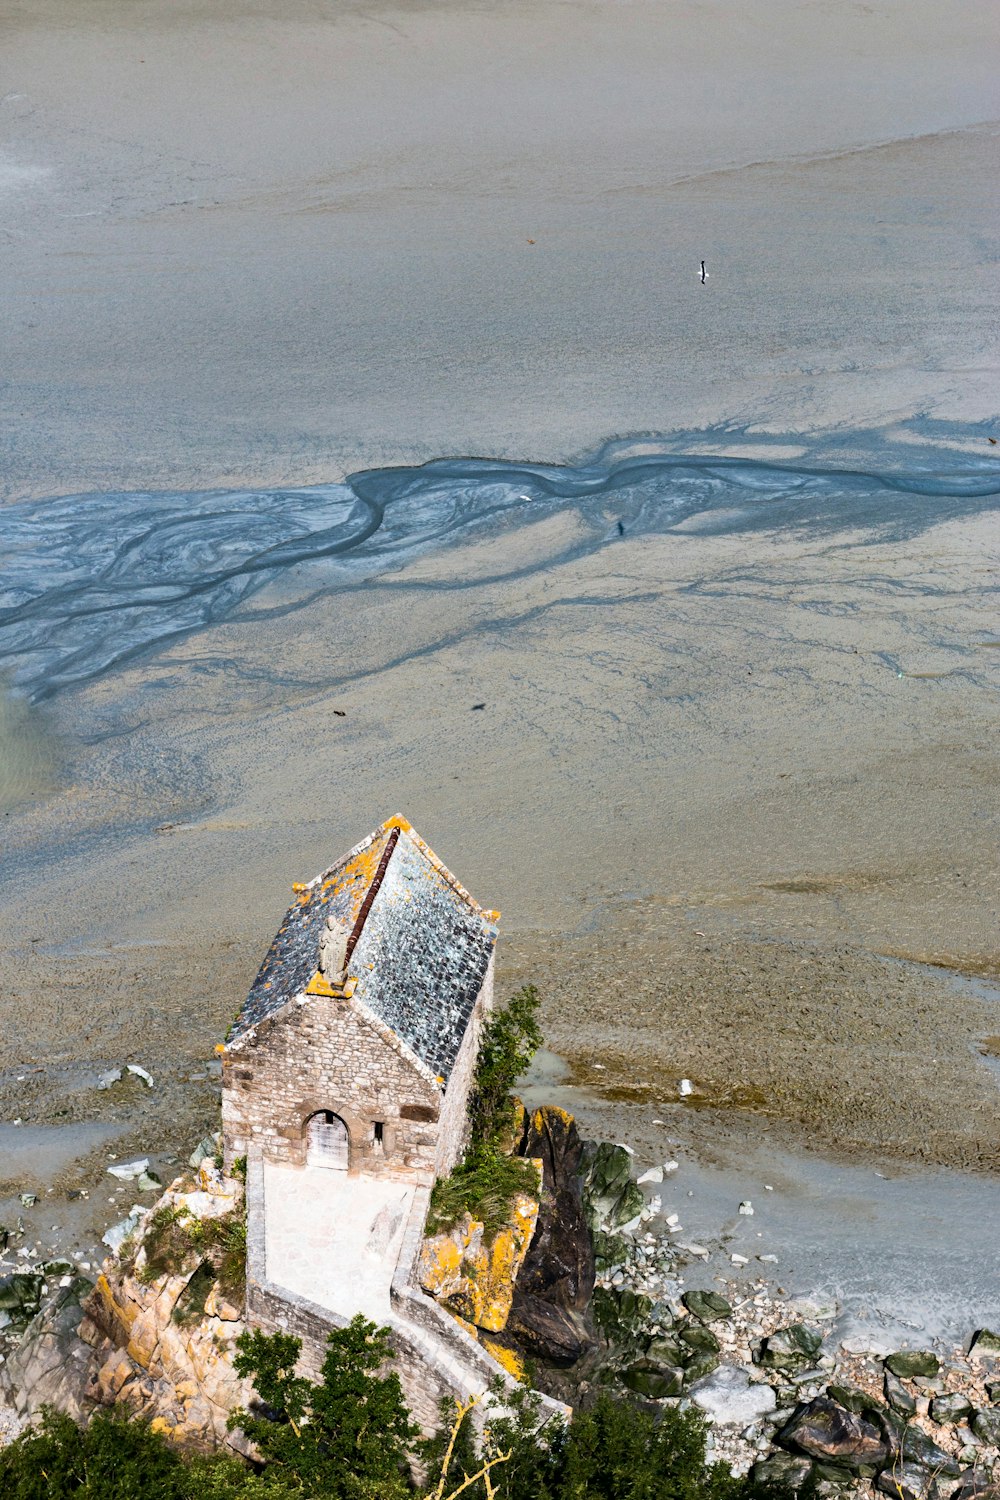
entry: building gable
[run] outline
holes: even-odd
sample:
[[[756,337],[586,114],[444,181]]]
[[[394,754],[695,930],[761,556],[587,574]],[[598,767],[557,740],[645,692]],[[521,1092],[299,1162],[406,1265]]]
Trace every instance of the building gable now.
[[[321,973],[324,939],[331,927],[344,932],[346,968],[354,1001],[397,1037],[442,1084],[450,1077],[495,947],[498,913],[483,911],[403,818],[391,818],[333,867],[299,889],[228,1037],[231,1044],[296,998],[310,992],[333,992]]]

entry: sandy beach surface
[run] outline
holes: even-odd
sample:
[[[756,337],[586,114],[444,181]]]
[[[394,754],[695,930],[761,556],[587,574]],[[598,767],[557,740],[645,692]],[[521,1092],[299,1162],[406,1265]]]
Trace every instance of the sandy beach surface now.
[[[45,0],[6,7],[0,22],[0,261],[3,271],[2,489],[8,518],[38,498],[122,494],[122,517],[141,513],[135,493],[331,486],[355,469],[473,454],[555,463],[580,457],[614,435],[673,434],[681,452],[788,463],[788,477],[768,479],[772,521],[740,526],[755,472],[667,525],[640,491],[489,516],[479,485],[475,525],[458,515],[355,578],[336,556],[278,571],[248,603],[160,631],[155,645],[34,705],[11,699],[0,720],[0,1118],[37,1136],[36,1186],[82,1244],[129,1202],[96,1186],[110,1151],[182,1156],[213,1119],[216,1081],[205,1067],[283,914],[293,880],[311,877],[393,811],[403,812],[478,898],[504,910],[501,984],[538,983],[551,1045],[622,1132],[690,1076],[707,1142],[761,1136],[838,1159],[992,1173],[1000,1166],[997,625],[1000,531],[987,477],[973,505],[925,492],[895,525],[892,494],[822,525],[794,497],[810,463],[937,472],[995,461],[996,23],[982,4],[715,4],[273,5]],[[96,616],[46,620],[7,666],[26,673],[57,640],[62,671]],[[146,606],[116,616],[111,559],[89,598],[108,587],[107,659]],[[129,1059],[146,1065],[156,1085],[97,1091],[98,1073]],[[5,1137],[0,1196],[13,1213],[29,1170]],[[89,559],[85,497],[51,528]],[[184,568],[198,572],[199,533],[183,534]],[[19,569],[30,549],[20,533],[6,566]]]

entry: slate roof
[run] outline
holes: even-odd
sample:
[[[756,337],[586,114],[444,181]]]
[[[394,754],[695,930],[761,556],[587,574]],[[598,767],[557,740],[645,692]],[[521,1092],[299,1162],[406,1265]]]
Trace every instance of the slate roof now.
[[[357,980],[353,995],[406,1043],[438,1078],[449,1078],[496,943],[498,913],[482,910],[403,818],[391,818],[328,871],[300,889],[271,946],[229,1036],[230,1043],[304,992],[318,969],[321,936],[328,915],[335,915],[352,930],[347,973]]]

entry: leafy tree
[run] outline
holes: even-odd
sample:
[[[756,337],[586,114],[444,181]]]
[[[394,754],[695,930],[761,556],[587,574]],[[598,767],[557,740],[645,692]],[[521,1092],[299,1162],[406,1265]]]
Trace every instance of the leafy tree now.
[[[0,1494],[7,1500],[62,1500],[62,1496],[85,1500],[193,1500],[197,1492],[189,1487],[191,1475],[181,1456],[145,1424],[118,1413],[97,1413],[86,1427],[78,1426],[68,1415],[46,1409],[38,1429],[30,1429],[0,1452]]]
[[[319,1386],[294,1373],[302,1343],[290,1335],[246,1332],[237,1340],[236,1370],[242,1377],[251,1376],[260,1400],[257,1410],[235,1412],[230,1419],[255,1444],[265,1466],[265,1476],[298,1483],[302,1493],[338,1500],[393,1500],[410,1492],[405,1473],[408,1448],[419,1431],[410,1421],[397,1374],[378,1374],[382,1366],[394,1357],[388,1342],[388,1333],[358,1314],[347,1327],[331,1332]]]

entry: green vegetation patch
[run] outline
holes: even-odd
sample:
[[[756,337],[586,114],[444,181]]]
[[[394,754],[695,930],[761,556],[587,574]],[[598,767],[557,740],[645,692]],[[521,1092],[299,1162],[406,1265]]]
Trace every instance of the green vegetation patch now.
[[[467,1214],[483,1222],[487,1242],[510,1222],[514,1200],[522,1193],[536,1198],[540,1190],[538,1171],[531,1162],[511,1154],[517,1141],[519,1106],[513,1089],[543,1041],[538,1019],[539,997],[535,986],[525,986],[489,1019],[481,1037],[469,1107],[470,1141],[463,1158],[448,1177],[437,1181],[432,1193],[427,1229],[432,1234],[450,1229]]]
[[[185,1274],[195,1262],[200,1262],[196,1276],[206,1264],[226,1298],[238,1305],[245,1294],[246,1254],[247,1240],[245,1206],[217,1218],[199,1220],[184,1206],[164,1204],[156,1210],[149,1221],[143,1241],[146,1260],[140,1277],[147,1284],[164,1276]]]

